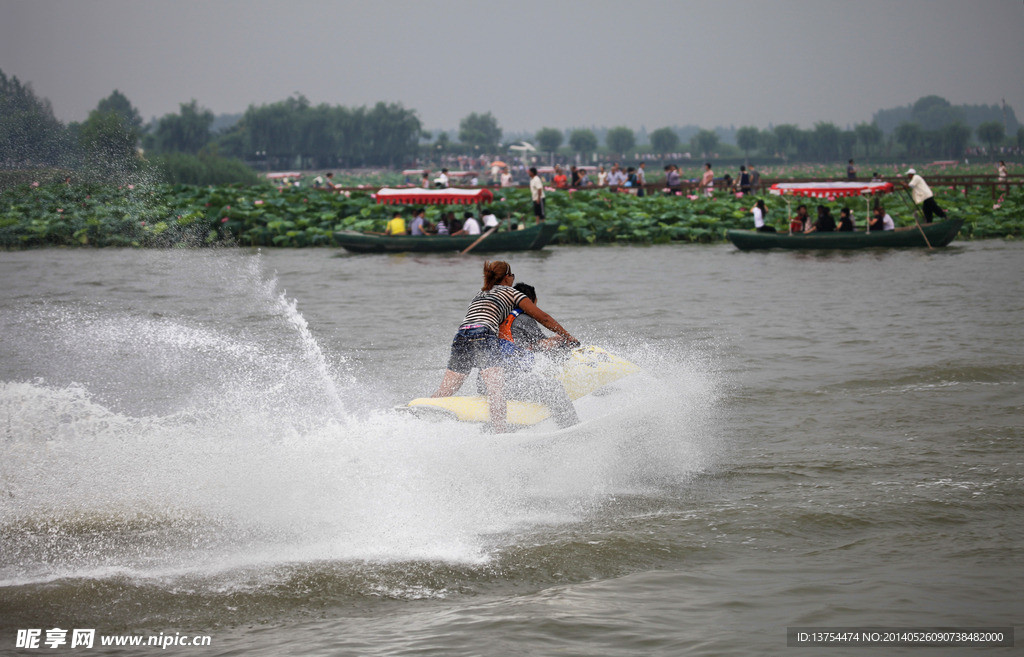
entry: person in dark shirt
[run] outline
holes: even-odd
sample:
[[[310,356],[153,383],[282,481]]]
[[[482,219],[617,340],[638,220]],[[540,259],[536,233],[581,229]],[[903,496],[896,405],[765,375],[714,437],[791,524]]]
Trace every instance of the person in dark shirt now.
[[[829,209],[823,205],[819,205],[817,210],[818,214],[818,218],[807,232],[834,232],[836,229],[836,225],[835,220],[832,216]]]
[[[838,231],[841,232],[853,232],[855,229],[850,208],[845,207],[841,209],[840,220]]]
[[[746,194],[751,192],[751,177],[747,170],[745,165],[741,165],[739,179],[740,191]]]

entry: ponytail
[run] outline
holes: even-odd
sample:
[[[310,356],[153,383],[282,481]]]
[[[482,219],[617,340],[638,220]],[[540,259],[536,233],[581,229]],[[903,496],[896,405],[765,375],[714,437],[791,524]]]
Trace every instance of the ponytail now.
[[[483,284],[482,291],[488,291],[501,282],[511,271],[511,267],[506,261],[485,261],[483,268]]]

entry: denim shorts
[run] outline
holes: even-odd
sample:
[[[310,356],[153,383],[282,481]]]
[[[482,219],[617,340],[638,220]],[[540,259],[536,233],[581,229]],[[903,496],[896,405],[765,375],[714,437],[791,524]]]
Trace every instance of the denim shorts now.
[[[447,369],[460,374],[467,374],[475,367],[481,370],[501,366],[503,361],[499,338],[490,328],[483,326],[469,328],[460,328],[453,340]]]

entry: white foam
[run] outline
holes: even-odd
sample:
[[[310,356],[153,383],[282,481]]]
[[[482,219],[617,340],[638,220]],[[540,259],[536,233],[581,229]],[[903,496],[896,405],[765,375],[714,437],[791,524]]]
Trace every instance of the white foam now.
[[[52,340],[76,344],[85,362],[80,372],[112,359],[122,379],[136,369],[145,374],[138,379],[156,391],[164,378],[191,392],[158,412],[138,412],[95,380],[56,384],[41,381],[0,383],[0,527],[18,558],[0,563],[0,582],[48,581],[56,577],[170,577],[216,573],[269,564],[337,561],[485,563],[519,534],[537,527],[584,520],[611,496],[677,480],[704,467],[710,454],[706,436],[719,386],[703,355],[652,353],[642,345],[622,345],[618,352],[646,370],[577,405],[584,424],[565,438],[538,445],[481,433],[479,426],[450,422],[429,422],[355,401],[367,375],[337,370],[344,356],[325,353],[294,301],[254,271],[243,271],[236,283],[291,339],[266,342],[189,319],[135,316],[126,311],[105,308],[44,310]],[[39,531],[53,531],[60,541],[49,543],[40,538]]]

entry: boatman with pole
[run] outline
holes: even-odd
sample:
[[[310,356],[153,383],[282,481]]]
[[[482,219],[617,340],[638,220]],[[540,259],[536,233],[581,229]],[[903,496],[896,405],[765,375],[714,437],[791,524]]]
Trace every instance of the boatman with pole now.
[[[925,223],[932,223],[932,219],[933,215],[937,215],[943,219],[947,218],[945,211],[936,203],[933,193],[921,176],[916,173],[915,169],[911,168],[906,171],[906,175],[910,178],[908,185],[910,189],[913,200],[915,204],[921,205],[925,219]]]

